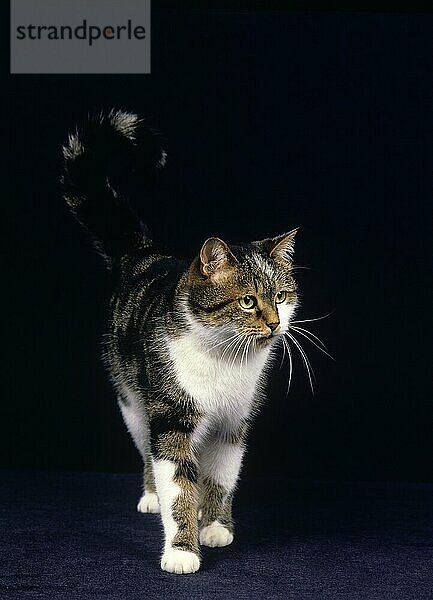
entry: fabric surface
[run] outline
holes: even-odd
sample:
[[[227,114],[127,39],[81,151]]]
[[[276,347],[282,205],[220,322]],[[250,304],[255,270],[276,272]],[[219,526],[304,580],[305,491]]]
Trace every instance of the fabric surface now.
[[[140,477],[136,475],[20,472],[2,471],[1,502],[0,598],[87,599],[177,599],[248,598],[380,600],[431,600],[433,596],[433,484],[397,484],[355,482],[275,481],[244,479],[241,483],[235,508],[236,538],[230,547],[218,549],[203,548],[202,568],[197,574],[181,576],[165,573],[159,567],[162,533],[159,515],[141,515],[135,509],[140,492]]]

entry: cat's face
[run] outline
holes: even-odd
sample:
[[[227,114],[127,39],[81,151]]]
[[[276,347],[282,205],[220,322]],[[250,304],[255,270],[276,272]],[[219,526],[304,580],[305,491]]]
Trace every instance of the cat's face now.
[[[296,230],[282,236],[245,245],[230,247],[218,238],[210,238],[205,242],[197,259],[192,263],[189,273],[189,282],[188,305],[192,320],[201,336],[208,336],[211,344],[221,343],[220,347],[222,351],[230,339],[235,346],[236,341],[248,340],[251,350],[263,348],[270,345],[277,337],[287,331],[297,303],[296,284],[292,276],[292,260]]]

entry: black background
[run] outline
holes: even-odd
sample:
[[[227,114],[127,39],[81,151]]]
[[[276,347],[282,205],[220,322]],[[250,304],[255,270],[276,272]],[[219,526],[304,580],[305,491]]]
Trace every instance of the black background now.
[[[245,472],[305,477],[429,480],[432,474],[432,372],[431,363],[432,219],[430,189],[431,144],[431,98],[430,21],[427,14],[311,11],[153,10],[152,17],[152,75],[137,76],[4,76],[1,90],[9,105],[4,124],[8,131],[10,197],[2,199],[12,210],[12,222],[5,235],[7,257],[4,262],[3,295],[6,338],[1,464],[8,467],[126,471],[140,470],[139,458],[124,427],[99,357],[100,339],[111,280],[88,239],[65,209],[59,194],[60,146],[68,130],[88,112],[116,106],[143,114],[167,137],[169,161],[166,176],[148,198],[135,199],[156,237],[181,254],[193,255],[207,236],[218,235],[229,241],[260,239],[300,225],[296,263],[308,267],[297,275],[302,295],[301,319],[333,313],[310,327],[326,341],[335,363],[306,343],[317,378],[315,396],[311,394],[301,362],[296,360],[292,389],[287,397],[287,363],[279,370],[276,362],[267,402],[254,426]]]

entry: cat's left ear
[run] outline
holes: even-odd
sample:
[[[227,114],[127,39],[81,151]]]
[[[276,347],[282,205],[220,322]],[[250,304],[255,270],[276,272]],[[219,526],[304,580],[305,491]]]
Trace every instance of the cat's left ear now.
[[[254,244],[258,246],[272,258],[281,259],[288,261],[292,260],[294,253],[295,240],[296,234],[299,228],[295,228],[289,232],[276,237],[254,242]]]

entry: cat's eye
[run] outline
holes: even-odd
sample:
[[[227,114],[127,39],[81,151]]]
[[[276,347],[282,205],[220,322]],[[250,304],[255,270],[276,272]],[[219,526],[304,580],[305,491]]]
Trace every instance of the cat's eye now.
[[[287,294],[287,292],[285,291],[279,291],[275,296],[275,301],[277,304],[282,303],[286,300]]]
[[[253,296],[249,295],[245,295],[239,299],[239,303],[242,308],[245,309],[250,309],[254,308],[257,304],[257,299]]]

